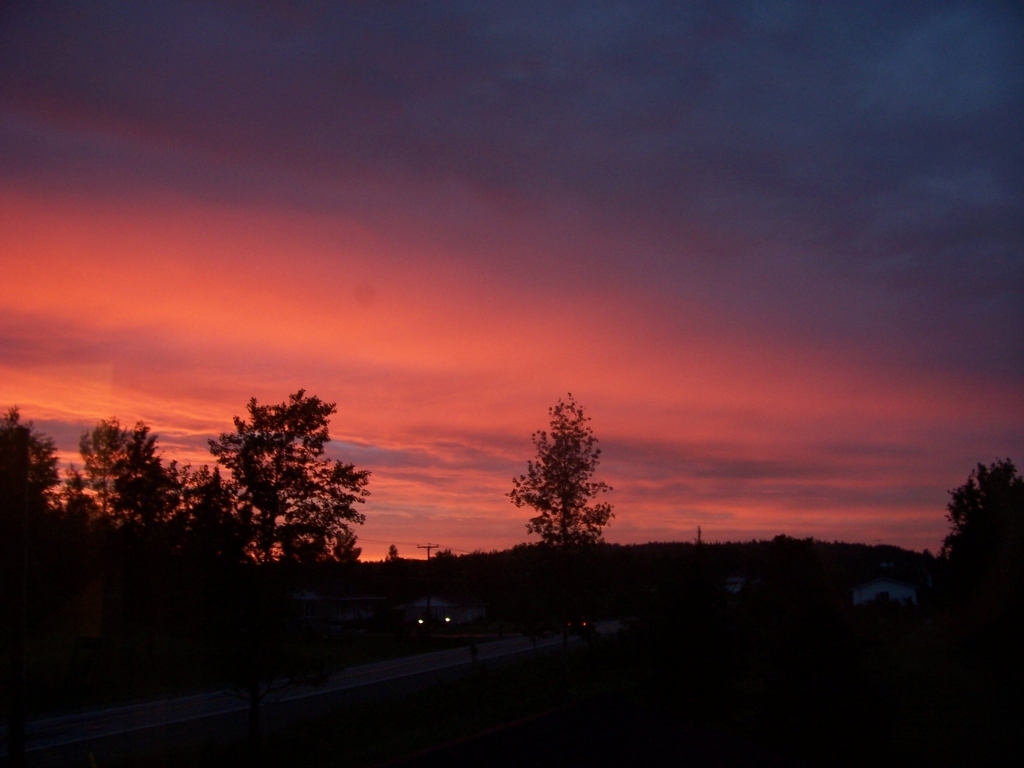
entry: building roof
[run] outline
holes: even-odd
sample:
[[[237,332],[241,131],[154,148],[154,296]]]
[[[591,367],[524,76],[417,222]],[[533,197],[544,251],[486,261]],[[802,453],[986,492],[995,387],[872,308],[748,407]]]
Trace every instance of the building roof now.
[[[888,577],[879,577],[852,587],[851,590],[861,589],[871,585],[881,583],[895,585],[915,590],[919,588],[916,585]]]
[[[486,604],[481,601],[471,600],[450,600],[431,595],[429,599],[432,607],[460,607],[483,606]],[[396,609],[415,608],[426,608],[428,598],[424,596],[400,605],[396,606]]]
[[[292,593],[293,598],[306,601],[327,600],[334,602],[360,602],[383,601],[387,599],[384,597],[367,595],[363,594],[341,592],[332,590],[304,589]]]

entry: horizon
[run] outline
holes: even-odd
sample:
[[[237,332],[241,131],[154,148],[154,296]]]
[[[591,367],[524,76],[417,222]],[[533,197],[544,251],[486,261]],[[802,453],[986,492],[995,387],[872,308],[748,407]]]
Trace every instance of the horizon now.
[[[937,550],[946,532],[947,495],[980,463],[1024,457],[1024,71],[1024,9],[997,2],[928,2],[907,10],[872,1],[851,8],[733,2],[683,8],[644,4],[336,8],[313,2],[137,4],[108,0],[90,8],[10,5],[0,10],[0,254],[0,403],[56,440],[62,463],[77,462],[78,437],[100,419],[147,422],[158,435],[165,460],[212,464],[205,441],[229,429],[250,398],[277,404],[299,388],[337,405],[327,455],[371,472],[365,525],[354,528],[366,560],[437,539],[458,552],[528,544],[525,513],[506,497],[534,452],[529,435],[547,427],[547,409],[571,391],[584,408],[603,452],[596,476],[613,487],[609,544],[688,539],[700,525],[708,542],[791,536]]]
[[[872,541],[845,540],[834,537],[830,539],[810,533],[806,535],[794,535],[786,531],[760,535],[755,533],[746,538],[721,538],[712,533],[709,539],[703,525],[699,523],[692,533],[699,536],[704,543],[718,545],[766,543],[779,536],[797,539],[810,539],[816,542],[828,544],[845,544],[872,547],[893,547],[917,553],[938,556],[941,551],[942,536],[936,548],[928,546],[918,548],[876,538]],[[360,534],[362,529],[354,527],[357,539],[356,544],[361,550],[358,560],[362,562],[381,562],[388,556],[390,546],[394,545],[399,548],[399,555],[402,559],[415,560],[428,560],[427,556],[408,556],[408,551],[422,549],[418,541],[388,539],[365,539]],[[487,549],[480,547],[468,549],[443,544],[434,546],[439,552],[446,551],[456,556],[501,553],[522,545],[544,545],[544,542],[527,534],[525,540]],[[602,536],[597,543],[618,546],[675,545],[695,544],[695,538],[685,539],[655,539],[620,541],[610,540]],[[61,471],[76,467],[81,468],[81,462],[76,464],[74,458],[68,458],[71,452],[58,449],[57,455],[61,458]],[[175,460],[181,466],[188,465],[195,468],[207,463],[215,467],[216,462],[198,462],[180,461],[160,450],[159,454],[165,464]],[[41,437],[53,438],[39,429],[38,425],[21,415],[23,424],[30,424]],[[123,428],[130,425],[121,422]],[[606,527],[602,534],[609,533]]]
[[[920,555],[940,556],[930,550],[915,550],[884,542],[872,543],[820,539],[815,537],[806,537],[802,540],[811,540],[815,543],[833,545],[874,547],[889,547]],[[595,546],[614,546],[629,547],[689,545],[696,546],[696,540],[654,540],[643,542],[612,542],[601,540]],[[546,546],[542,541],[525,541],[504,549],[463,551],[450,550],[452,557],[501,554],[524,545]],[[739,546],[751,544],[771,544],[772,540],[780,536],[800,541],[798,537],[789,537],[785,534],[779,534],[771,539],[723,540],[707,541],[702,537],[702,543],[711,546]],[[359,562],[368,563],[380,563],[386,561],[386,557],[371,559],[360,557]],[[426,557],[407,557],[399,552],[399,559],[426,562]],[[438,551],[444,551],[449,548],[441,547]]]

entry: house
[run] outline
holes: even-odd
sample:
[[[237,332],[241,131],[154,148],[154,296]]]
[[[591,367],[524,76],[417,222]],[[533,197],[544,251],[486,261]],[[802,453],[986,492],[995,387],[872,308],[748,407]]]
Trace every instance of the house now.
[[[757,577],[732,576],[726,578],[723,583],[723,587],[726,593],[730,595],[737,595],[750,588],[755,588],[763,586],[763,581]]]
[[[734,576],[726,578],[724,586],[727,593],[732,594],[739,594],[743,589],[747,580],[745,577]]]
[[[346,593],[330,590],[317,590],[307,589],[293,593],[292,597],[299,604],[299,615],[303,623],[337,628],[343,625],[356,623],[372,619],[379,613],[385,602],[385,598]]]
[[[881,577],[857,586],[851,589],[853,605],[861,605],[877,601],[889,601],[916,606],[918,602],[917,587],[908,583],[885,577]]]
[[[452,624],[465,624],[486,618],[486,604],[470,601],[455,601],[433,596],[426,596],[395,607],[402,612],[403,621],[412,622],[427,618],[429,601],[429,615],[432,620]]]

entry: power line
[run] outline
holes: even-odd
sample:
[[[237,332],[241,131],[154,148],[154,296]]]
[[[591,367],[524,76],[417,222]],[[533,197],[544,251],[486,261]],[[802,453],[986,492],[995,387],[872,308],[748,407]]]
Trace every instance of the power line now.
[[[359,536],[358,541],[363,543],[386,544],[394,544],[397,546],[420,546],[411,541],[406,541],[391,539],[386,540],[380,539],[373,539]],[[455,547],[445,547],[446,549],[465,554],[473,554],[475,551],[462,549]]]
[[[433,549],[440,549],[440,545],[427,543],[429,544],[423,545],[416,545],[417,548],[427,550],[427,560],[429,561],[432,548]]]

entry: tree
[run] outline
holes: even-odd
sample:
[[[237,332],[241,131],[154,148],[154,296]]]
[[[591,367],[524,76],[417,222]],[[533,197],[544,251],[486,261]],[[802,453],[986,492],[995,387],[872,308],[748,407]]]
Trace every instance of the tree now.
[[[558,579],[561,596],[561,612],[563,659],[563,683],[568,681],[568,631],[573,600],[571,595],[579,593],[578,576],[574,571],[581,564],[572,555],[587,545],[601,542],[601,531],[613,515],[611,505],[607,503],[590,503],[600,495],[613,489],[605,483],[592,481],[601,452],[582,408],[569,392],[567,401],[559,399],[555,406],[549,408],[550,432],[538,431],[531,438],[537,452],[536,459],[528,461],[526,474],[513,479],[513,487],[508,496],[517,507],[529,506],[539,513],[527,522],[527,532],[541,535],[542,543],[558,550],[561,573]]]
[[[210,468],[204,465],[195,470],[187,465],[181,471],[181,501],[178,522],[182,552],[189,558],[206,566],[214,564],[228,566],[236,565],[246,561],[244,534],[241,530],[239,521],[233,513],[233,499],[231,491],[223,480],[219,467]]]
[[[6,689],[8,724],[8,754],[12,765],[25,765],[25,702],[26,634],[29,612],[29,552],[35,532],[33,524],[51,510],[55,498],[54,489],[58,482],[56,448],[53,441],[36,433],[30,424],[22,425],[18,408],[11,408],[0,422],[0,641],[10,649],[9,680]]]
[[[12,471],[14,466],[12,458],[18,430],[27,430],[28,436],[29,464],[28,489],[31,505],[38,510],[52,508],[57,496],[56,489],[59,483],[57,451],[54,441],[50,438],[39,434],[34,428],[32,421],[22,425],[19,408],[12,406],[0,420],[0,448],[3,452],[4,462],[0,469],[6,487],[15,482],[14,478],[5,474]]]
[[[573,546],[601,542],[601,530],[613,516],[611,504],[590,502],[611,489],[606,483],[592,481],[601,452],[583,409],[569,393],[567,402],[559,399],[556,405],[549,408],[550,432],[540,431],[533,433],[532,440],[537,452],[536,459],[528,461],[526,474],[513,479],[513,490],[507,495],[517,507],[529,506],[539,513],[526,524],[528,533],[537,533],[545,544],[567,549]]]
[[[176,462],[172,460],[166,468],[157,452],[157,435],[151,434],[149,426],[139,421],[132,431],[124,431],[122,444],[114,462],[113,492],[109,497],[109,509],[119,525],[151,538],[167,524],[177,509],[180,493],[180,480]]]
[[[98,506],[91,490],[89,481],[86,476],[72,465],[66,472],[66,476],[61,491],[61,502],[66,515],[87,524],[95,520],[98,514]]]
[[[70,495],[60,481],[57,448],[53,438],[38,433],[31,422],[23,423],[18,408],[11,408],[0,419],[0,573],[10,566],[14,550],[24,543],[27,522],[28,549],[31,560],[31,609],[36,618],[41,618],[46,610],[66,599],[66,595],[82,586],[79,581],[95,556],[95,543],[88,538],[88,518],[77,502],[91,504],[92,500],[80,484]],[[23,474],[24,451],[27,441],[28,475],[27,485]],[[8,590],[0,589],[0,604],[14,596]],[[0,622],[0,635],[4,628]]]
[[[351,526],[366,519],[354,506],[365,502],[369,472],[356,470],[353,465],[322,458],[329,439],[329,417],[336,412],[336,404],[324,402],[300,389],[281,404],[260,406],[254,397],[248,404],[248,419],[234,418],[235,431],[210,441],[210,450],[231,478],[222,482],[231,495],[233,526],[226,530],[236,531],[244,560],[229,576],[234,582],[230,603],[225,606],[227,675],[249,700],[250,743],[256,746],[260,737],[260,702],[283,678],[302,679],[310,671],[289,658],[283,639],[284,620],[290,606],[287,566],[292,563],[355,561],[359,553]],[[215,503],[221,482],[219,474],[200,481]]]
[[[300,389],[283,404],[260,406],[254,397],[248,404],[248,420],[234,417],[235,432],[222,434],[219,439],[210,441],[211,452],[230,473],[239,519],[246,536],[245,552],[253,562],[264,564],[283,559],[297,562],[344,561],[359,556],[351,524],[362,524],[366,517],[354,507],[366,501],[369,472],[356,470],[353,465],[322,458],[325,446],[329,441],[329,417],[337,411],[334,403],[326,403]]]
[[[85,478],[89,488],[94,494],[101,518],[105,521],[110,510],[110,502],[114,492],[114,484],[116,476],[116,465],[123,452],[127,438],[127,431],[122,429],[117,418],[99,421],[94,428],[82,435],[79,446],[84,465]]]
[[[22,424],[19,410],[15,407],[8,410],[5,416],[0,417],[0,570],[3,580],[0,584],[0,606],[13,604],[18,592],[11,585],[22,576],[15,572],[24,565],[21,559],[27,552],[47,520],[58,506],[59,475],[57,468],[57,449],[53,440],[38,433],[31,422]],[[5,620],[0,626],[0,634],[8,626]]]
[[[951,497],[947,507],[951,530],[944,540],[942,555],[948,563],[955,585],[962,590],[974,589],[985,578],[997,570],[1005,571],[1024,554],[1024,480],[1010,459],[996,461],[987,467],[979,463],[965,483],[949,492]],[[1008,573],[998,573],[996,578],[1007,579]]]

